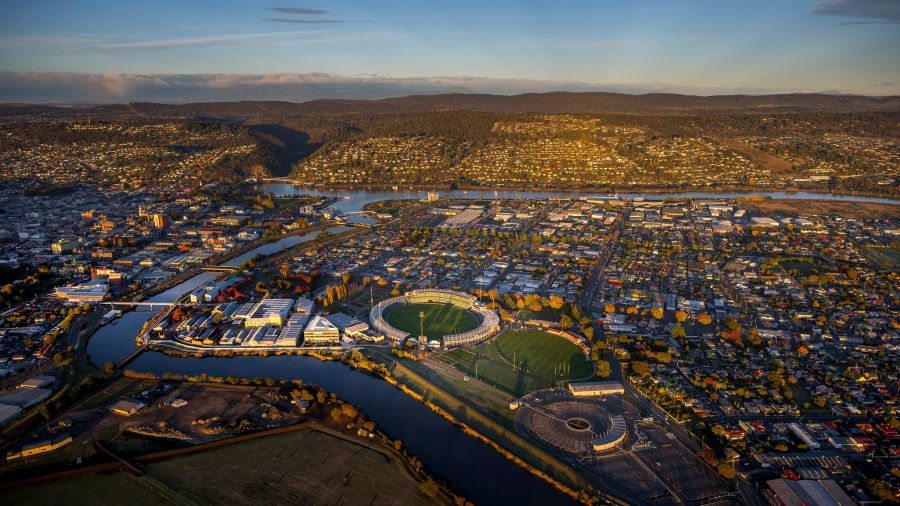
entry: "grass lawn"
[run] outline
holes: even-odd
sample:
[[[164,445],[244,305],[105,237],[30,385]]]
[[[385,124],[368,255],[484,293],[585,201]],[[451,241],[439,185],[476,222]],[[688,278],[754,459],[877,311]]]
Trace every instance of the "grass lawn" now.
[[[439,340],[445,335],[451,335],[472,330],[478,327],[479,323],[475,316],[469,312],[449,305],[437,304],[408,304],[398,306],[392,309],[386,318],[388,323],[399,330],[410,333],[411,336],[418,336],[420,332],[420,320],[419,315],[420,311],[425,313],[423,329],[425,334],[431,340]]]
[[[370,504],[415,505],[427,502],[415,483],[405,474],[401,465],[395,458],[356,443],[314,430],[287,433],[222,447],[147,465],[150,475],[196,502],[206,504]]]
[[[440,356],[440,360],[454,366],[472,376],[476,376],[483,381],[517,396],[523,395],[532,391],[553,386],[559,381],[584,379],[592,377],[593,371],[592,363],[586,361],[580,348],[560,337],[538,330],[507,331],[491,341],[480,345],[471,350],[454,350]]]
[[[4,491],[3,499],[6,504],[22,504],[55,506],[60,504],[75,505],[114,505],[127,504],[133,506],[164,504],[166,500],[140,484],[138,480],[121,473],[95,473]]]

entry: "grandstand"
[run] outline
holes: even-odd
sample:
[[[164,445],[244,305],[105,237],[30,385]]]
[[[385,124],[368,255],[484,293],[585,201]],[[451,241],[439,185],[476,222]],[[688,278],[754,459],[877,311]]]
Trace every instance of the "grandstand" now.
[[[447,348],[480,343],[492,337],[500,328],[499,318],[496,312],[479,303],[475,296],[450,290],[434,289],[420,289],[407,292],[405,295],[384,300],[375,305],[370,312],[370,325],[391,340],[398,342],[407,338],[410,334],[394,327],[387,322],[385,318],[390,312],[393,306],[401,304],[445,304],[477,314],[480,323],[478,327],[463,333],[443,335],[443,346]]]
[[[552,446],[564,451],[584,456],[588,456],[615,448],[623,442],[627,435],[627,424],[623,415],[611,413],[600,401],[573,398],[564,391],[544,390],[527,396],[521,400],[522,407],[516,415],[516,423],[526,429],[531,435]]]

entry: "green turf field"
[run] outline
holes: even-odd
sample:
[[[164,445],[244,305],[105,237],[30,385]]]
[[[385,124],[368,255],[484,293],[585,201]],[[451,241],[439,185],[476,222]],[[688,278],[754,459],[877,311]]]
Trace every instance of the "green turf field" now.
[[[530,329],[519,331],[507,331],[491,341],[480,345],[470,350],[455,349],[441,355],[439,359],[458,368],[473,377],[477,374],[478,379],[515,395],[523,395],[532,391],[553,386],[557,381],[586,379],[593,375],[592,363],[586,361],[580,348],[562,338],[545,332]],[[514,358],[516,367],[512,366]]]
[[[445,335],[455,334],[472,330],[478,327],[479,323],[476,317],[469,312],[450,305],[438,304],[410,304],[398,306],[392,309],[385,320],[394,327],[408,333],[413,337],[420,335],[420,322],[419,315],[420,311],[425,312],[424,327],[424,333],[431,340],[439,340]]]

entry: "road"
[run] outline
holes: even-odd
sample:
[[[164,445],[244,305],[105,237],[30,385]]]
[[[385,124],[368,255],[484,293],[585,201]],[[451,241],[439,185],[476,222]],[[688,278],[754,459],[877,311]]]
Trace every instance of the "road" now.
[[[595,266],[591,273],[583,291],[580,303],[587,311],[590,311],[592,300],[603,273],[605,269],[625,222],[623,217],[619,216],[617,224],[611,235],[607,240]]]

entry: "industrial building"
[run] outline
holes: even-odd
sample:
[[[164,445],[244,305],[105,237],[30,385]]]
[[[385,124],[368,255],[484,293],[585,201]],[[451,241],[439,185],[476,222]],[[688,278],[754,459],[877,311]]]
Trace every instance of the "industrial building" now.
[[[258,327],[266,325],[282,326],[295,303],[294,299],[276,299],[265,299],[256,304],[247,316],[244,322],[244,327]]]
[[[136,413],[145,407],[147,405],[140,401],[133,399],[122,399],[113,404],[110,409],[112,413],[126,416],[130,416]]]
[[[787,480],[780,478],[767,481],[765,495],[770,504],[777,506],[797,506],[806,505],[829,506],[852,506],[857,504],[833,479],[819,480]]]
[[[612,381],[606,381],[602,382],[592,382],[568,383],[568,389],[575,397],[601,396],[624,393],[624,387],[620,382]]]

